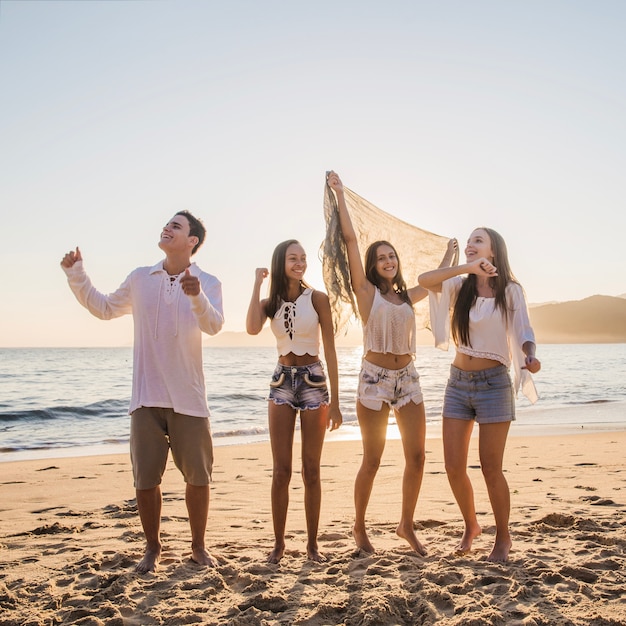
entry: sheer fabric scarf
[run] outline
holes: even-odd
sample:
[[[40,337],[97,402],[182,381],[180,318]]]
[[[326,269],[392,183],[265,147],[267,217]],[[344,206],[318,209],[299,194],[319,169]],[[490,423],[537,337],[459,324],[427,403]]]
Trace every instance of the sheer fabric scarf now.
[[[419,228],[383,211],[345,186],[344,193],[348,209],[359,244],[359,249],[363,259],[367,248],[374,241],[387,240],[396,248],[401,262],[402,272],[408,288],[416,286],[419,274],[437,268],[444,256],[449,238]],[[336,333],[346,330],[350,319],[359,319],[356,301],[351,285],[346,245],[340,227],[336,198],[331,188],[325,183],[324,202],[324,213],[326,225],[326,237],[320,249],[324,282],[330,301]],[[428,297],[414,307],[417,319],[417,328],[429,328]]]

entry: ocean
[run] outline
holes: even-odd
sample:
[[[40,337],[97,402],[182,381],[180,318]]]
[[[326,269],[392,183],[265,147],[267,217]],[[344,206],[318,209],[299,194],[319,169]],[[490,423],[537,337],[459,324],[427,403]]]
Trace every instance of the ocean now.
[[[132,348],[2,348],[0,352],[0,461],[125,452],[128,448],[129,420],[127,413],[131,390]],[[517,419],[511,431],[521,433],[614,430],[626,429],[626,344],[550,344],[537,347],[543,369],[534,377],[541,398],[534,406],[520,395],[517,402]],[[204,352],[208,399],[215,446],[268,440],[266,397],[269,379],[276,362],[276,350],[272,347],[205,347]],[[436,436],[440,427],[442,398],[453,353],[441,351],[429,346],[419,346],[416,361],[424,394],[429,435]],[[355,395],[362,351],[361,347],[339,347],[338,351],[341,405],[345,425],[327,438],[359,438],[355,410]],[[398,436],[391,418],[388,436]]]

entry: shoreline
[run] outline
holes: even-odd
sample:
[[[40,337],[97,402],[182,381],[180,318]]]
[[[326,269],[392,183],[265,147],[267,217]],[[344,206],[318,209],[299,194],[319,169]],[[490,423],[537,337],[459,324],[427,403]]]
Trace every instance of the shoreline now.
[[[6,463],[53,460],[68,458],[86,458],[108,456],[129,455],[129,442],[115,444],[65,448],[50,450],[21,451],[0,453],[0,468]],[[626,424],[621,425],[612,423],[600,423],[586,426],[577,424],[551,425],[530,424],[519,427],[515,426],[511,428],[507,438],[555,436],[574,436],[613,432],[618,433],[626,431]],[[238,447],[252,445],[269,444],[269,436],[259,435],[259,439],[230,437],[218,438],[213,439],[214,448]],[[361,440],[358,425],[350,425],[351,432],[327,433],[324,445],[336,442]],[[441,425],[427,427],[426,440],[441,439]],[[400,440],[400,435],[396,426],[390,423],[387,433],[387,441]],[[478,438],[478,427],[475,427],[471,439]],[[299,430],[294,441],[299,442]]]
[[[515,437],[586,434],[604,432],[620,432],[626,429],[626,401],[608,401],[607,402],[579,405],[546,407],[534,405],[517,408],[517,419],[513,422],[509,434],[509,438]],[[97,456],[128,453],[129,443],[127,441],[113,444],[102,444],[91,446],[75,446],[64,448],[52,448],[41,450],[20,450],[0,453],[0,467],[5,463],[33,460]],[[213,444],[215,448],[269,442],[269,435],[265,433],[255,435],[229,436],[213,436]],[[326,443],[334,441],[361,440],[357,421],[346,422],[338,431],[327,433]],[[428,419],[425,438],[432,439],[441,437],[441,418],[434,421]],[[388,425],[387,436],[388,440],[400,439],[400,435],[394,421]],[[472,437],[476,437],[479,429],[475,426]],[[296,439],[300,429],[296,428]]]
[[[139,576],[132,570],[143,550],[143,536],[136,509],[128,456],[113,455],[9,462],[2,466],[0,532],[0,620],[4,624],[133,624],[196,623],[233,626],[295,624],[304,626],[503,623],[521,626],[548,624],[624,624],[626,571],[626,460],[626,431],[568,435],[513,436],[508,442],[504,466],[511,493],[511,528],[514,544],[507,564],[484,562],[493,541],[493,520],[478,463],[476,438],[470,443],[469,472],[474,486],[478,515],[483,531],[470,554],[455,557],[454,550],[462,531],[462,522],[445,477],[441,438],[427,440],[426,469],[415,515],[415,527],[429,554],[420,558],[394,533],[400,511],[403,458],[400,440],[388,440],[367,512],[370,535],[377,551],[374,555],[356,554],[351,534],[354,511],[351,490],[362,452],[360,440],[326,441],[322,458],[322,508],[318,541],[327,563],[307,562],[299,445],[294,445],[294,467],[287,524],[287,551],[279,566],[264,562],[273,542],[270,499],[271,451],[266,443],[216,447],[207,542],[219,565],[214,569],[204,569],[191,562],[183,479],[170,461],[163,480],[163,557],[158,572]]]

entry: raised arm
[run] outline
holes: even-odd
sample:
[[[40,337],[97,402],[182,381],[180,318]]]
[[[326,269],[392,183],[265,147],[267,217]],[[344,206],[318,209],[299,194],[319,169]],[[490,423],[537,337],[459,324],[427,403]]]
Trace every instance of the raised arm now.
[[[337,200],[339,218],[342,234],[346,243],[352,288],[356,296],[359,309],[362,318],[367,319],[373,300],[375,289],[366,277],[355,231],[346,205],[343,184],[336,172],[331,171],[328,176],[328,184],[335,193]]]
[[[438,268],[446,268],[451,267],[456,255],[458,248],[458,244],[457,239],[453,238],[448,241],[446,250]],[[410,300],[414,304],[425,298],[428,294],[428,290],[422,286],[418,285],[407,290]]]
[[[62,269],[66,274],[69,286],[79,303],[83,306],[94,316],[103,320],[108,320],[132,313],[130,275],[115,292],[107,295],[101,293],[92,284],[84,269],[82,254],[77,246],[75,250],[65,254],[60,263]]]
[[[423,273],[418,278],[419,285],[429,291],[440,292],[444,281],[459,275],[466,274],[474,274],[488,277],[497,276],[497,268],[485,258],[480,258],[468,263],[447,267],[439,267],[438,269]]]
[[[65,255],[61,261],[61,266],[65,269],[69,269],[74,266],[74,264],[82,260],[82,255],[78,246],[77,245],[75,251],[70,251]]]
[[[248,334],[257,335],[262,329],[267,317],[266,308],[267,300],[261,300],[260,295],[261,286],[264,280],[269,274],[268,268],[257,268],[255,272],[255,280],[252,294],[247,314],[246,323],[246,329]]]

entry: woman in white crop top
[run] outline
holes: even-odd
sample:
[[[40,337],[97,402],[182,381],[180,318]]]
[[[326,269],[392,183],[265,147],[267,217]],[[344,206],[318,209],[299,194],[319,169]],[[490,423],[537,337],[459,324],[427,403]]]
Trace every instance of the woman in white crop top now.
[[[505,445],[511,421],[515,418],[515,395],[519,385],[532,402],[537,398],[530,374],[538,372],[541,365],[535,354],[535,339],[530,323],[523,291],[511,272],[505,241],[495,230],[480,227],[471,233],[465,249],[466,264],[448,268],[441,268],[422,274],[418,279],[421,286],[429,290],[432,323],[437,347],[447,348],[449,330],[457,347],[444,397],[442,432],[446,470],[451,487],[464,519],[465,531],[456,552],[464,554],[470,551],[473,541],[482,532],[477,520],[472,486],[467,471],[468,449],[474,422],[479,423],[479,453],[481,466],[496,524],[496,537],[489,561],[507,561],[512,539],[509,531],[510,497],[509,489],[502,467]],[[516,373],[514,386],[508,372],[512,363]]]
[[[304,280],[307,263],[305,251],[297,240],[288,240],[278,245],[273,252],[269,298],[260,299],[261,283],[271,273],[265,268],[258,268],[247,316],[247,333],[255,335],[260,333],[268,317],[277,340],[278,363],[273,375],[268,400],[269,429],[273,460],[271,497],[275,545],[268,557],[269,563],[278,563],[284,554],[286,521],[289,496],[289,485],[292,473],[292,454],[296,415],[300,412],[302,449],[302,475],[304,483],[304,499],[307,528],[307,558],[319,562],[327,560],[318,552],[317,538],[321,501],[320,459],[326,429],[335,430],[343,423],[339,407],[338,384],[338,371],[332,319],[328,296],[323,292],[311,289]],[[319,353],[320,332],[323,343],[329,381],[328,386]]]
[[[402,276],[399,259],[393,246],[387,241],[376,241],[368,247],[364,268],[355,233],[346,204],[342,182],[336,172],[328,172],[327,183],[336,194],[341,230],[346,243],[352,290],[356,298],[359,314],[363,325],[364,351],[357,396],[357,414],[363,443],[363,458],[354,486],[355,520],[353,532],[357,547],[364,552],[373,553],[374,548],[367,534],[365,516],[371,492],[385,446],[389,413],[393,408],[402,439],[405,461],[402,489],[402,509],[396,532],[418,554],[425,555],[426,551],[415,534],[413,518],[423,476],[425,457],[425,411],[417,372],[414,365],[416,324],[413,304],[426,297],[427,291],[417,285],[408,289]],[[450,264],[453,255],[447,253],[441,264]]]

